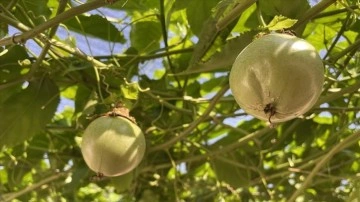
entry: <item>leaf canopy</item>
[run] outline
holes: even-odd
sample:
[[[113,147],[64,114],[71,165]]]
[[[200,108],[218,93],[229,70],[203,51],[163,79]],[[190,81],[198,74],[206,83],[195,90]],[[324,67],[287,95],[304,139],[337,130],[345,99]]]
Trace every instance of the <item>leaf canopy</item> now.
[[[0,96],[0,201],[229,201],[359,201],[360,145],[360,51],[360,3],[356,0],[289,1],[247,0],[105,0],[82,1],[34,0],[10,1],[0,0]],[[311,43],[318,51],[324,63],[326,81],[319,101],[307,114],[273,127],[245,113],[236,103],[228,86],[228,75],[235,58],[254,38],[270,31],[290,31]],[[87,167],[82,157],[80,145],[83,132],[92,119],[109,111],[119,103],[127,107],[146,136],[147,152],[141,164],[132,172],[115,178],[99,177]]]

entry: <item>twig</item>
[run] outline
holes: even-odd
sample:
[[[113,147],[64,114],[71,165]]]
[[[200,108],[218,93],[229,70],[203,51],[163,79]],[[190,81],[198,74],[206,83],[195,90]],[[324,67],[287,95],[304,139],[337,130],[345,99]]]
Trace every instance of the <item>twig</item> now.
[[[179,108],[168,102],[164,99],[159,96],[155,95],[150,91],[145,91],[144,93],[148,95],[152,98],[158,100],[159,103],[165,106],[170,109],[181,112],[187,114],[191,115],[192,114],[194,113],[192,111],[187,109]]]
[[[17,198],[27,193],[35,190],[42,186],[58,179],[67,175],[68,172],[61,172],[53,175],[40,181],[37,183],[29,186],[24,189],[17,192],[10,193],[6,194],[3,195],[4,201],[5,202],[7,202]]]
[[[295,32],[299,34],[299,29],[302,25],[306,23],[313,18],[322,11],[332,4],[336,2],[336,0],[322,0],[322,1],[311,8],[305,12],[303,16],[297,21],[295,25],[293,25],[292,29],[296,31]]]
[[[333,40],[333,41],[327,51],[324,57],[323,58],[324,61],[330,54],[335,47],[338,42],[343,35],[344,33],[347,29],[348,24],[350,20],[351,15],[348,12],[346,19],[345,18],[344,22],[341,27],[336,36]]]
[[[216,29],[219,31],[223,29],[227,26],[234,20],[238,17],[248,8],[258,0],[246,0],[244,1],[239,1],[239,4],[226,16],[220,20],[216,23]]]
[[[360,49],[360,39],[356,40],[353,44],[349,45],[349,46],[339,53],[332,57],[330,62],[335,62],[345,55],[350,52],[355,51]]]
[[[228,89],[229,87],[228,85],[224,85],[220,91],[215,95],[208,107],[205,111],[198,119],[193,122],[183,131],[179,134],[174,137],[168,141],[162,144],[152,147],[147,151],[150,153],[159,150],[168,148],[176,142],[180,140],[190,134],[190,132],[198,126],[202,121],[206,119],[206,118],[212,111],[218,102],[218,101]]]
[[[228,152],[240,147],[241,146],[246,143],[253,139],[261,136],[265,134],[271,132],[269,131],[276,130],[271,127],[265,127],[265,128],[258,130],[239,139],[233,143],[230,144],[215,152],[212,153],[214,154]]]
[[[168,33],[166,27],[165,10],[165,4],[164,0],[160,0],[160,13],[159,17],[161,25],[161,27],[163,38],[165,49],[166,53],[167,53],[169,49],[168,40]],[[171,59],[169,54],[167,54],[166,57],[166,59],[168,63],[170,72],[173,74],[175,74],[175,70]],[[174,78],[177,83],[179,87],[181,87],[181,83],[177,77],[175,76]]]
[[[90,56],[86,55],[79,50],[75,48],[73,48],[63,43],[53,39],[49,40],[48,40],[47,36],[41,33],[39,35],[40,40],[44,42],[45,43],[51,43],[51,45],[56,46],[56,47],[61,49],[78,57],[91,63],[96,67],[102,68],[107,67],[107,65],[97,60]],[[31,28],[1,13],[0,14],[0,20],[3,21],[8,24],[11,25],[24,32],[27,33],[31,32],[32,30]],[[71,10],[75,9],[76,10],[80,10],[77,8],[81,6],[78,6],[58,15],[59,16],[63,15]],[[0,44],[5,40],[9,40],[6,38],[1,40],[0,39]],[[21,35],[17,35],[13,38],[19,37]],[[43,24],[48,24],[50,20],[47,22]],[[58,24],[55,24],[51,26],[55,26]],[[57,16],[53,18],[53,19],[57,18]],[[11,37],[11,41],[12,39],[13,37]],[[83,10],[82,8],[80,11]],[[13,43],[13,41],[10,42]],[[76,12],[71,12],[74,13]],[[38,28],[33,28],[36,29]]]
[[[106,1],[102,0],[94,0],[79,6],[75,7],[64,12],[49,20],[22,34],[13,36],[14,37],[8,37],[1,40],[0,41],[0,46],[4,46],[12,44],[15,42],[23,43],[27,40],[36,36],[48,29],[55,26],[64,21],[82,13],[98,8],[107,4]],[[113,0],[114,2],[117,0]]]
[[[324,12],[319,14],[312,18],[315,19],[331,16],[335,16],[334,15],[346,12],[349,12],[349,9],[358,9],[360,6],[356,5],[352,5],[347,8],[344,8],[336,10],[328,11],[329,12]]]
[[[320,98],[316,104],[315,103],[314,107],[318,107],[320,105],[324,103],[330,102],[337,99],[342,97],[346,94],[355,92],[356,91],[360,88],[360,81],[357,81],[356,83],[352,85],[345,88],[342,88],[340,91],[326,95]]]
[[[15,43],[17,41],[15,38],[36,32],[39,36],[39,39],[45,43],[45,47],[39,57],[33,65],[32,70],[22,77],[13,81],[0,85],[0,90],[22,82],[26,80],[33,75],[32,73],[44,58],[47,52],[51,45],[55,46],[82,59],[87,61],[93,64],[95,73],[97,73],[97,67],[99,69],[108,67],[109,66],[97,60],[90,56],[86,55],[79,50],[71,47],[65,44],[53,39],[49,40],[47,36],[39,32],[45,27],[49,28],[53,28],[57,26],[56,22],[69,18],[86,11],[91,10],[97,8],[94,6],[100,5],[99,0],[97,4],[92,3],[88,3],[71,9],[58,15],[52,19],[32,29],[29,27],[1,13],[0,14],[0,20],[2,20],[6,23],[11,25],[25,32],[24,34],[11,37],[11,43]],[[97,74],[99,93],[101,96],[101,92],[99,86],[100,78]],[[8,38],[0,40],[0,44],[8,39]],[[27,38],[21,38],[20,41],[22,43]],[[50,32],[50,39],[52,34],[55,34],[55,28],[53,33]],[[105,3],[105,0],[100,2]],[[65,4],[61,5],[65,7]],[[65,1],[61,3],[66,3]]]
[[[256,1],[256,11],[258,20],[260,24],[263,28],[266,28],[267,26],[267,24],[264,19],[262,14],[259,1]]]
[[[46,56],[51,47],[51,44],[46,42],[40,54],[35,62],[36,63],[33,63],[31,68],[29,72],[26,76],[27,77],[31,76],[40,65]],[[57,15],[61,14],[65,10],[67,2],[67,0],[60,0],[59,5],[57,12]],[[53,27],[52,27],[49,33],[48,38],[50,38],[50,39],[55,35],[58,28],[58,25],[57,25]]]
[[[226,16],[225,17],[218,21],[216,25],[217,31],[221,31],[223,29],[228,25],[234,20],[240,16],[245,10],[257,1],[258,0],[246,0],[244,1],[239,1],[239,2],[233,10]]]
[[[353,134],[344,139],[344,140],[332,148],[316,165],[310,173],[306,178],[302,184],[293,194],[287,202],[291,202],[295,201],[298,196],[303,193],[303,192],[310,184],[314,177],[319,171],[335,154],[357,142],[360,140],[360,132],[357,132]]]
[[[311,111],[317,111],[324,112],[322,111],[335,112],[346,112],[353,111],[357,112],[355,111],[360,111],[360,107],[323,107],[321,108],[315,108]]]
[[[184,163],[188,163],[196,161],[198,161],[206,159],[210,157],[214,157],[218,155],[225,154],[223,153],[229,152],[245,144],[251,140],[255,138],[259,137],[275,129],[268,127],[261,129],[247,135],[243,137],[238,139],[237,141],[233,143],[218,149],[219,150],[212,151],[208,151],[207,153],[195,156],[192,156],[188,158],[179,160],[176,161],[176,164]],[[141,172],[146,172],[170,167],[173,165],[170,163],[166,163],[162,164],[158,164],[160,165],[146,167],[141,170]]]

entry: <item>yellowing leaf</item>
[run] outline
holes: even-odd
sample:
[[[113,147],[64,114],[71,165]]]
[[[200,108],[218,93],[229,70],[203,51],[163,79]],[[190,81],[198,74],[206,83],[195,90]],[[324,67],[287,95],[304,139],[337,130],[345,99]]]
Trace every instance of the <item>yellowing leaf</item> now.
[[[123,85],[121,85],[121,91],[124,97],[124,98],[128,99],[135,100],[138,98],[139,88],[139,87],[138,83],[134,82],[135,83],[127,83]]]
[[[273,19],[267,26],[268,29],[273,31],[277,30],[286,29],[291,27],[298,21],[295,19],[291,19],[284,16],[278,15],[280,16],[275,16]]]

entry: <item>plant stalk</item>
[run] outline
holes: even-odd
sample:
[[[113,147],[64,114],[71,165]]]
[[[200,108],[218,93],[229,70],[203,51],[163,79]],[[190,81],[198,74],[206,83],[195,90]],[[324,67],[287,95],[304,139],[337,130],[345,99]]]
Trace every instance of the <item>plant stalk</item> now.
[[[218,32],[219,31],[220,31],[226,27],[234,20],[239,17],[242,13],[244,11],[258,0],[246,0],[244,1],[239,1],[238,5],[226,16],[217,22],[216,27]]]
[[[336,2],[336,0],[322,0],[322,1],[311,8],[305,12],[303,16],[299,19],[298,20],[295,25],[294,24],[292,28],[298,35],[301,33],[299,33],[302,26],[303,25],[313,18],[322,11],[332,4]]]
[[[15,36],[5,38],[1,40],[0,41],[0,46],[4,46],[9,45],[15,43],[23,43],[27,40],[36,36],[48,29],[53,27],[56,26],[62,22],[75,16],[92,10],[103,6],[107,4],[107,2],[103,0],[94,0],[79,6],[72,8],[41,24],[30,30],[18,35],[13,35]]]

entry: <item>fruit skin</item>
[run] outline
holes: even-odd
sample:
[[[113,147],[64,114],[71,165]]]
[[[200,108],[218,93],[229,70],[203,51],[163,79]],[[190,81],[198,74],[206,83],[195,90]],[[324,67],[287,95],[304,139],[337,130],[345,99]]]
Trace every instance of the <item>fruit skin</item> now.
[[[144,155],[146,146],[145,138],[140,128],[134,123],[128,119],[120,116],[104,116],[96,119],[89,124],[84,133],[81,145],[81,150],[85,161],[89,168],[97,173],[101,173],[105,176],[118,176],[129,172],[135,168],[141,161]]]
[[[287,34],[282,34],[274,33],[263,36],[249,44],[238,56],[235,61],[231,70],[229,80],[232,93],[236,101],[245,112],[258,118],[272,123],[283,122],[299,116],[311,109],[318,99],[321,93],[324,80],[324,74],[323,63],[316,50],[313,46],[304,40]]]

